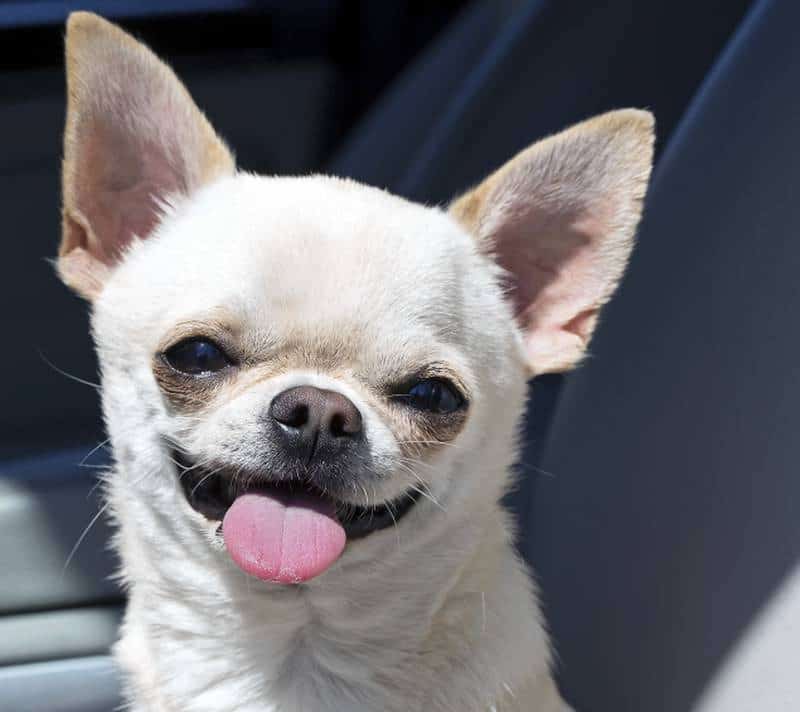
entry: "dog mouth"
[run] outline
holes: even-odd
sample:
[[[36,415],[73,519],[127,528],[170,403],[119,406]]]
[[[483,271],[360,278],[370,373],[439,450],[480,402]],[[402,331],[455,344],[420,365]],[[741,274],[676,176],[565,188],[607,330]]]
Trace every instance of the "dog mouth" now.
[[[248,573],[262,579],[280,583],[300,583],[322,573],[338,559],[347,543],[397,524],[414,506],[423,493],[416,487],[395,499],[370,506],[357,505],[340,499],[311,482],[298,480],[272,481],[265,477],[238,474],[233,468],[199,466],[174,450],[173,458],[180,467],[179,481],[186,500],[193,509],[212,522],[220,521],[216,534],[222,536],[229,553],[237,565]]]
[[[396,499],[373,506],[362,506],[338,500],[312,484],[297,481],[277,482],[267,482],[263,480],[248,481],[231,477],[223,470],[217,472],[204,470],[190,465],[186,466],[179,460],[185,469],[179,479],[185,496],[191,507],[210,520],[222,522],[228,510],[238,497],[249,492],[264,491],[272,492],[279,497],[301,496],[332,504],[337,518],[342,525],[349,540],[356,540],[398,523],[417,501],[421,494],[417,489],[411,490]]]

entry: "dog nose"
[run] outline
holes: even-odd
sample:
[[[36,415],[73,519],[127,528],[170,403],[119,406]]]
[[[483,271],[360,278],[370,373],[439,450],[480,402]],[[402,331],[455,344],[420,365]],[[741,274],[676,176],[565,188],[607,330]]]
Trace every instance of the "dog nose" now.
[[[284,442],[284,446],[295,450],[296,454],[308,462],[316,454],[336,454],[362,435],[362,417],[357,407],[346,397],[340,393],[311,386],[298,386],[279,393],[272,401],[269,408],[269,414]]]

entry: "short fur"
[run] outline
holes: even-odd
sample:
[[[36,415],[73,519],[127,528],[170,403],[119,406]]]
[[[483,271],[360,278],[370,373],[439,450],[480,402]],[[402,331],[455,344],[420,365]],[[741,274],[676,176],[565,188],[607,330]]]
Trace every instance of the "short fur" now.
[[[137,712],[313,712],[317,711],[554,712],[566,709],[551,678],[551,654],[530,575],[514,549],[512,523],[500,505],[517,453],[515,435],[531,374],[573,367],[584,353],[601,306],[610,298],[628,259],[652,160],[653,122],[648,113],[624,109],[586,122],[525,151],[446,211],[410,203],[380,190],[331,177],[265,178],[236,172],[232,157],[172,72],[145,47],[94,14],[72,14],[67,30],[68,116],[65,133],[64,227],[58,267],[64,281],[93,302],[93,332],[101,365],[103,409],[116,463],[107,485],[129,601],[116,658],[125,674],[128,707]],[[268,468],[275,449],[260,429],[261,415],[276,393],[303,383],[342,392],[361,410],[370,447],[370,469],[354,474],[353,502],[366,505],[390,500],[417,483],[428,492],[397,525],[350,543],[341,559],[324,574],[302,585],[284,586],[249,578],[231,562],[212,523],[188,505],[167,442],[195,458],[243,468]],[[386,397],[389,386],[418,373],[445,374],[467,394],[470,406],[459,423],[428,424]],[[210,336],[238,354],[239,367],[219,381],[199,385],[159,371],[158,356],[170,343],[195,334]]]

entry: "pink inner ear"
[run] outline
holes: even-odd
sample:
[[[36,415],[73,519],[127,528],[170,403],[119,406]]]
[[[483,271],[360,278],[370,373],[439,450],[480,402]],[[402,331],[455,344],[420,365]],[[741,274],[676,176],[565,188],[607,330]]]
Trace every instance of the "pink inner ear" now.
[[[112,264],[134,237],[146,238],[159,221],[159,208],[157,198],[185,190],[180,178],[181,168],[171,164],[163,147],[136,138],[122,128],[108,121],[96,120],[81,130],[87,132],[79,139],[75,169],[75,206],[91,228],[91,235],[85,236],[87,250],[104,264]],[[173,151],[173,159],[178,161],[178,151]]]
[[[603,234],[604,222],[581,211],[570,210],[542,211],[530,208],[505,219],[494,239],[494,249],[498,263],[508,272],[510,292],[520,324],[527,332],[539,328],[560,328],[584,336],[586,320],[595,312],[594,306],[601,299],[603,286],[594,254],[599,237]]]

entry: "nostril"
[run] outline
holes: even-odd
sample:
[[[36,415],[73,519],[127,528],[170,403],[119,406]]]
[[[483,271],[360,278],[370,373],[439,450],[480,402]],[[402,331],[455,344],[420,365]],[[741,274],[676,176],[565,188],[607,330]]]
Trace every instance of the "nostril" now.
[[[360,414],[354,407],[345,411],[335,413],[331,416],[329,424],[329,430],[332,436],[337,437],[352,437],[359,434],[362,427]]]
[[[331,419],[329,427],[331,434],[335,437],[345,437],[349,435],[346,431],[345,416],[340,413],[335,413]]]
[[[269,413],[273,420],[285,427],[295,430],[303,429],[308,425],[312,415],[310,406],[302,391],[296,389],[281,393],[274,399],[270,406]]]
[[[308,423],[309,419],[309,409],[307,405],[303,403],[299,403],[285,413],[281,413],[281,417],[276,417],[277,420],[288,427],[299,429]]]
[[[345,435],[343,428],[344,424],[344,417],[340,413],[336,413],[332,415],[329,424],[329,430],[331,434],[335,437],[340,437]]]

